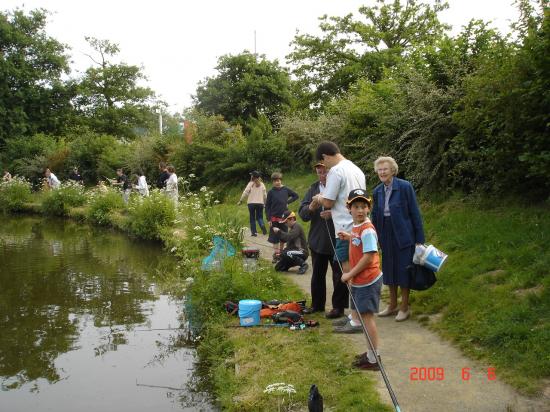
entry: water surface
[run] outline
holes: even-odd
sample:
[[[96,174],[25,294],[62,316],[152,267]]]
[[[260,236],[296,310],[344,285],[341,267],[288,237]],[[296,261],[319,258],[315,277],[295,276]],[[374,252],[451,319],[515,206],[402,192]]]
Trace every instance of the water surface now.
[[[133,241],[124,235],[61,220],[43,220],[28,217],[8,218],[0,217],[0,385],[0,411],[25,411],[156,411],[213,410],[205,394],[188,391],[193,375],[194,349],[182,345],[186,335],[182,331],[182,301],[160,293],[157,281],[160,274],[174,269],[175,262],[155,244]]]

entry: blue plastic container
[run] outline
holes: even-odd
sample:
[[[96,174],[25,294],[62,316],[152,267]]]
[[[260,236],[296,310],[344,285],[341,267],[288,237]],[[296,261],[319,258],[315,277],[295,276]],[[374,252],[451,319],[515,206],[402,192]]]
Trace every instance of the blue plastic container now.
[[[447,258],[447,254],[439,250],[433,246],[429,245],[421,259],[421,264],[435,272],[439,271],[441,267]]]
[[[260,312],[262,305],[261,301],[257,300],[239,300],[239,310],[238,310],[240,321],[240,326],[255,326],[260,324]]]

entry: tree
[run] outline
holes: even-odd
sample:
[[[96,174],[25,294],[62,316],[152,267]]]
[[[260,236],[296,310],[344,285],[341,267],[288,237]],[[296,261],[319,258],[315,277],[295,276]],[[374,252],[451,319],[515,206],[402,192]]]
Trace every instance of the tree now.
[[[88,55],[95,65],[86,70],[78,85],[79,95],[75,102],[79,111],[84,117],[86,125],[96,132],[109,134],[119,137],[133,138],[139,133],[140,129],[152,129],[156,118],[151,107],[151,102],[154,96],[153,91],[149,88],[138,86],[138,82],[147,79],[139,67],[123,63],[115,64],[109,60],[120,52],[118,45],[106,40],[99,40],[88,36],[86,39],[95,52],[96,56]]]
[[[432,6],[412,0],[407,0],[404,6],[400,0],[395,0],[390,4],[386,4],[384,0],[377,0],[376,5],[371,7],[363,6],[358,9],[363,20],[355,20],[351,13],[343,17],[320,17],[320,25],[323,35],[319,37],[307,34],[297,34],[293,42],[294,51],[287,56],[288,62],[296,66],[293,72],[304,86],[312,90],[307,104],[321,105],[333,98],[343,95],[355,81],[363,77],[371,81],[381,80],[384,69],[395,65],[406,52],[436,42],[448,27],[438,20],[437,14],[448,7],[447,3],[437,0]]]
[[[71,118],[72,110],[70,102],[75,90],[61,80],[62,75],[69,73],[68,58],[65,45],[48,36],[45,31],[47,13],[43,8],[26,14],[20,10],[0,14],[0,119],[0,146],[8,137],[27,136],[42,132],[47,133],[60,133]]]
[[[222,115],[226,121],[239,124],[245,128],[250,119],[257,119],[261,114],[266,115],[273,125],[277,123],[276,117],[285,110],[291,103],[291,82],[287,70],[279,66],[278,60],[269,61],[263,56],[257,56],[246,51],[238,55],[225,55],[219,58],[217,69],[219,73],[216,77],[207,78],[199,84],[194,101],[197,108],[211,115]]]

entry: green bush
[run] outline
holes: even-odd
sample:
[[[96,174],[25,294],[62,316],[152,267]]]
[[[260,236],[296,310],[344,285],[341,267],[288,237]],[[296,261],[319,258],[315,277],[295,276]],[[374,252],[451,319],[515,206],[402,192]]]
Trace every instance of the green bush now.
[[[70,208],[81,206],[86,202],[86,194],[83,186],[77,183],[71,182],[63,182],[59,188],[45,192],[42,201],[42,205],[41,205],[43,213],[47,215],[66,216]]]
[[[93,223],[98,225],[107,226],[112,225],[112,212],[115,210],[124,208],[124,204],[120,192],[114,189],[105,187],[104,189],[95,189],[90,192],[88,198],[88,207],[86,213],[86,218]]]
[[[165,230],[173,226],[176,216],[176,211],[171,200],[158,190],[153,190],[148,198],[139,196],[131,198],[128,208],[129,219],[128,222],[128,228],[130,232],[143,239],[161,239],[161,236]]]
[[[31,192],[31,184],[24,178],[16,176],[9,181],[0,183],[0,209],[4,212],[16,212],[22,210],[25,203],[30,200]]]
[[[122,143],[113,136],[104,134],[100,134],[81,128],[74,131],[68,136],[70,152],[67,161],[68,170],[74,166],[78,166],[83,178],[85,182],[95,184],[106,176],[113,176],[117,167],[126,167],[125,160],[128,156],[129,152],[129,145]]]

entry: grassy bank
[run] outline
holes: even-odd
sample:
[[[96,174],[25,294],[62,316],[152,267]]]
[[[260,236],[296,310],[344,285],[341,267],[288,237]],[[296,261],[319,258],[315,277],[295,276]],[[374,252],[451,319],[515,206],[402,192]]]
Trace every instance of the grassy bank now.
[[[325,407],[338,411],[390,411],[390,407],[381,403],[374,386],[374,378],[367,373],[351,368],[353,355],[332,332],[330,322],[323,319],[320,327],[294,331],[279,326],[265,327],[241,328],[237,318],[221,315],[217,309],[223,296],[247,298],[269,299],[275,297],[282,299],[301,299],[305,296],[288,278],[274,272],[265,263],[259,271],[252,274],[243,274],[236,268],[241,262],[226,262],[223,271],[196,275],[189,296],[194,307],[200,305],[208,318],[203,320],[205,327],[198,350],[202,363],[202,373],[206,376],[223,410],[243,410],[247,411],[270,410],[301,410],[307,409],[307,398],[310,386],[315,383],[323,394]],[[296,393],[290,395],[264,392],[269,384],[284,383],[293,385]],[[221,291],[219,285],[225,285]]]
[[[497,376],[522,391],[531,394],[541,390],[546,379],[550,378],[550,356],[548,350],[550,335],[550,210],[549,204],[533,205],[521,204],[515,200],[499,201],[492,199],[463,198],[457,197],[445,200],[431,201],[420,196],[427,241],[450,255],[438,277],[438,282],[430,291],[412,293],[412,304],[417,319],[446,338],[452,340],[470,357],[483,360],[495,367]],[[285,184],[303,195],[314,178],[313,174],[285,175]],[[245,207],[231,206],[240,197],[240,190],[234,189],[228,200],[227,210],[236,215],[246,224],[248,215]],[[297,210],[298,201],[290,207]]]
[[[449,255],[448,261],[438,277],[438,282],[431,290],[413,295],[413,304],[420,319],[432,328],[455,342],[471,357],[482,358],[497,368],[497,375],[522,390],[532,393],[540,389],[544,379],[550,377],[550,358],[548,347],[550,340],[550,255],[548,246],[550,239],[550,214],[547,206],[530,206],[509,202],[477,202],[456,199],[436,204],[427,202],[422,205],[428,240]]]

